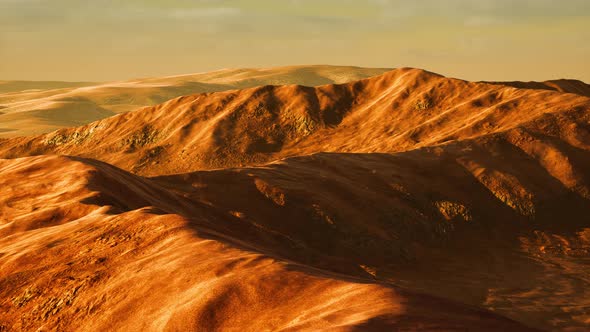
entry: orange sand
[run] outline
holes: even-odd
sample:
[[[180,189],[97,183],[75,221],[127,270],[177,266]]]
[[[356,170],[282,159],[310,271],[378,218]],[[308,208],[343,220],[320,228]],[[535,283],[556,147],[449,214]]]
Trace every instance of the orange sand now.
[[[534,83],[487,84],[451,79],[417,69],[397,69],[382,75],[345,84],[315,87],[269,86],[187,96],[81,126],[36,136],[0,140],[0,197],[0,329],[15,330],[277,330],[526,331],[529,327],[543,330],[586,331],[590,323],[590,111],[590,98],[573,90],[540,88]]]

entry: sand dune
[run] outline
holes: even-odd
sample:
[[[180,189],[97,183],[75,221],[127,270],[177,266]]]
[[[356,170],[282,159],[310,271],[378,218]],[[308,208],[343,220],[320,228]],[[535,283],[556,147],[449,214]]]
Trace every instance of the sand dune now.
[[[123,114],[76,128],[59,130],[46,135],[11,140],[0,144],[0,156],[9,157],[49,153],[83,156],[102,160],[127,170],[146,175],[157,175],[186,172],[207,168],[234,167],[242,165],[261,164],[286,157],[321,152],[337,152],[358,153],[381,152],[390,153],[504,132],[558,114],[583,115],[590,104],[590,100],[582,96],[539,90],[528,90],[450,79],[420,69],[396,69],[380,76],[341,85],[327,85],[318,87],[286,86],[265,86],[242,90],[200,94],[176,98],[157,106]]]
[[[492,84],[499,84],[518,88],[529,89],[536,89],[557,91],[567,93],[572,93],[588,97],[590,97],[590,85],[578,80],[564,79],[558,80],[551,80],[543,82],[522,82],[518,81],[508,82],[489,82]]]
[[[10,137],[46,133],[60,128],[77,126],[141,107],[155,105],[179,96],[197,93],[229,90],[266,85],[296,84],[311,86],[348,82],[381,74],[388,69],[380,69],[339,66],[293,66],[267,69],[229,69],[212,72],[104,83],[37,82],[15,81],[0,81],[0,105],[5,115],[0,114],[0,137]]]
[[[450,330],[475,329],[485,331],[505,330],[524,331],[528,329],[517,323],[493,314],[430,296],[418,294],[375,280],[367,273],[363,276],[346,276],[271,257],[253,243],[223,234],[221,230],[239,221],[229,214],[222,218],[216,209],[199,200],[187,200],[162,188],[157,181],[140,178],[100,163],[62,157],[34,157],[0,162],[2,186],[15,189],[1,194],[0,201],[10,209],[3,210],[1,272],[2,307],[8,308],[0,316],[3,322],[15,322],[3,327],[13,329],[120,330],[294,330],[380,330],[395,328],[403,330],[425,329]],[[245,229],[272,240],[279,240],[272,230],[248,225],[246,220]],[[63,176],[63,168],[69,169],[68,177]],[[219,222],[212,223],[212,217],[217,217]]]
[[[259,87],[186,96],[77,127],[37,136],[0,140],[0,176],[0,222],[0,322],[7,329],[124,330],[403,330],[525,331],[533,328],[550,331],[586,331],[590,323],[590,266],[590,98],[570,91],[467,82],[405,67],[351,83],[310,87],[291,85]]]
[[[15,92],[34,92],[38,91],[71,88],[93,85],[97,83],[87,82],[71,82],[49,81],[0,81],[0,94]]]

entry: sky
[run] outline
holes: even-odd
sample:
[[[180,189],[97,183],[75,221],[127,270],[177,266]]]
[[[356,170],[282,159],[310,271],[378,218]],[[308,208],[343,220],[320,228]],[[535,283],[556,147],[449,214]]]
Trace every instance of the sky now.
[[[574,78],[590,82],[590,0],[272,0],[0,0],[0,80],[37,80],[104,81],[202,72],[224,68],[259,67],[310,64],[352,65],[368,67],[418,67],[449,76],[472,80],[543,80],[561,78]]]

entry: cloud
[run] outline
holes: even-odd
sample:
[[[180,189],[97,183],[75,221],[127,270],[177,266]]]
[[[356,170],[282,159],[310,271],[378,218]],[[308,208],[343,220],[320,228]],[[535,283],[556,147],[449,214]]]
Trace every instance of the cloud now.
[[[212,7],[210,8],[191,8],[187,9],[183,8],[180,8],[169,10],[164,11],[164,15],[177,19],[187,19],[208,18],[212,18],[231,17],[240,15],[242,11],[238,8],[230,7]]]
[[[524,19],[530,17],[545,17],[550,18],[576,16],[590,16],[590,1],[586,0],[447,0],[443,1],[439,0],[417,0],[413,1],[397,0],[364,0],[369,4],[377,6],[381,8],[382,12],[390,16],[421,16],[428,15],[458,17],[469,17],[473,16],[492,17],[518,17]]]
[[[464,25],[467,27],[479,27],[492,26],[501,25],[507,23],[507,21],[499,17],[487,16],[467,16],[464,21]]]

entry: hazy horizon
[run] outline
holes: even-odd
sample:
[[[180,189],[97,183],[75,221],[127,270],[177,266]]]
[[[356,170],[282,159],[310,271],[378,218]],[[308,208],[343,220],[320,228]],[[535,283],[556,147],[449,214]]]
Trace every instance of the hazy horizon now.
[[[396,0],[287,0],[280,2],[268,0],[182,0],[164,1],[160,0],[115,2],[103,0],[87,3],[71,0],[0,0],[0,80],[110,81],[144,77],[177,75],[229,68],[260,68],[293,65],[312,65],[319,64],[390,68],[417,67],[449,76],[472,80],[542,80],[569,78],[590,82],[590,2],[581,0],[558,1],[548,0],[485,0],[475,1],[453,0],[443,2],[431,0],[409,2]]]

